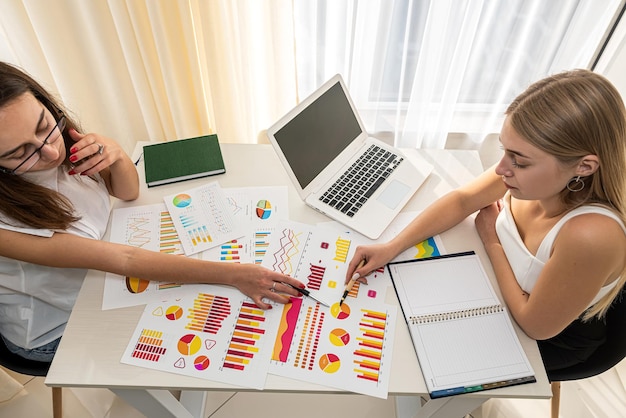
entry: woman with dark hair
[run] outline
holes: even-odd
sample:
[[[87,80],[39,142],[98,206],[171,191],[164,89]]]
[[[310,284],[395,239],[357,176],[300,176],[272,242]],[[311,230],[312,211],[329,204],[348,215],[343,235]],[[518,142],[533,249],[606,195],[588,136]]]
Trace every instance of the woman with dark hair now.
[[[137,199],[139,191],[138,176],[134,164],[114,140],[95,133],[82,134],[78,124],[44,88],[23,71],[0,61],[0,336],[11,351],[26,358],[49,362],[54,354],[87,270],[92,269],[152,280],[171,281],[174,276],[179,283],[217,283],[235,286],[263,309],[272,308],[263,298],[282,303],[300,294],[288,285],[305,288],[299,281],[254,264],[231,264],[211,262],[144,250],[139,248],[102,241],[111,209],[110,196],[125,200]]]

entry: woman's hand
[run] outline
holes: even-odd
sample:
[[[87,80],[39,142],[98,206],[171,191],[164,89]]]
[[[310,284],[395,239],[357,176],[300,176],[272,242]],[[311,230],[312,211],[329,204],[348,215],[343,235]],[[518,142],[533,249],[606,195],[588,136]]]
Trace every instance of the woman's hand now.
[[[492,244],[499,244],[500,242],[495,229],[495,221],[503,207],[503,201],[499,200],[480,210],[475,219],[475,226],[485,248]]]
[[[265,298],[283,304],[289,303],[291,297],[299,297],[300,293],[290,286],[304,289],[305,285],[299,281],[289,276],[278,273],[258,265],[252,264],[238,264],[233,271],[234,275],[232,285],[238,288],[241,292],[250,297],[259,308],[264,309],[271,309],[272,305],[266,303],[261,299]]]
[[[123,159],[125,154],[119,145],[113,140],[94,133],[82,134],[73,129],[69,129],[70,138],[76,143],[71,147],[69,160],[74,166],[69,174],[92,175],[98,173],[114,164],[118,161]]]
[[[347,283],[351,280],[353,276],[356,276],[358,282],[367,284],[366,276],[370,273],[387,264],[395,255],[388,244],[372,244],[374,245],[358,246],[354,255],[349,264],[345,279],[345,283]],[[365,263],[361,266],[359,266],[361,262]]]
[[[99,173],[105,181],[109,194],[123,200],[135,200],[139,194],[139,182],[136,168],[125,152],[114,140],[95,133],[82,134],[71,128],[68,133],[75,143],[70,150],[69,160],[74,165],[69,174],[91,175]]]

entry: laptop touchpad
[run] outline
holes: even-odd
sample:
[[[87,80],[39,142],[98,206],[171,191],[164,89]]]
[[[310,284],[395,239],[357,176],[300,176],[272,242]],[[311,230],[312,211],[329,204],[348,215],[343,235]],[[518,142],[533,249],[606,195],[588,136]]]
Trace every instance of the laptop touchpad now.
[[[410,189],[410,187],[403,183],[397,180],[393,180],[380,195],[377,199],[380,202],[391,209],[395,209],[405,196]]]

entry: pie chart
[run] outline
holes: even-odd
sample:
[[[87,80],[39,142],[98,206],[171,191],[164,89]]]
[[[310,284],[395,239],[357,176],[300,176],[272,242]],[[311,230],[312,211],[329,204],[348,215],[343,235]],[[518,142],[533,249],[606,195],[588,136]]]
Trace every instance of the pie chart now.
[[[345,302],[340,306],[338,302],[331,306],[331,310],[330,311],[332,316],[337,319],[342,320],[348,318],[350,314],[350,308]]]
[[[127,276],[125,280],[126,287],[128,291],[134,294],[142,293],[148,288],[150,281],[148,280],[132,277]]]
[[[186,207],[191,204],[191,196],[187,194],[183,193],[182,193],[175,196],[172,201],[175,206],[179,208],[183,208]]]
[[[340,328],[336,328],[331,331],[329,335],[330,342],[334,345],[339,347],[347,345],[350,341],[350,337],[349,333],[345,330]]]
[[[197,357],[194,360],[194,367],[198,370],[205,370],[209,367],[210,363],[209,359],[206,356],[202,355]]]
[[[178,346],[177,347],[179,352],[184,355],[192,355],[198,352],[201,347],[202,343],[200,338],[193,334],[187,334],[180,338],[178,342]]]
[[[175,305],[171,305],[173,306],[168,307],[166,311],[165,316],[167,319],[172,321],[177,320],[181,318],[183,314],[183,309],[179,306]]]
[[[319,361],[319,366],[321,370],[325,372],[330,374],[334,373],[338,371],[340,367],[340,361],[338,356],[330,353],[322,355]]]
[[[271,205],[269,201],[267,200],[261,200],[257,203],[256,210],[256,214],[258,218],[263,219],[267,219],[270,217],[271,213]]]

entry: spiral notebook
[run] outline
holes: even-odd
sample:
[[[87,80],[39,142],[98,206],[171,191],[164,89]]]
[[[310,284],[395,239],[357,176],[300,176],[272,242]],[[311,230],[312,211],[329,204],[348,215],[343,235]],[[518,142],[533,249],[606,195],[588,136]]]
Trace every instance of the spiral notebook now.
[[[526,383],[535,382],[534,372],[517,336],[505,307],[500,302],[478,257],[473,251],[389,263],[388,267],[431,398],[436,398]]]

